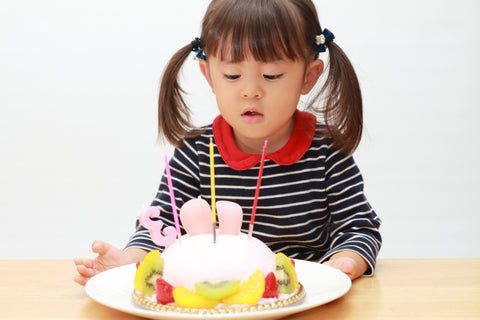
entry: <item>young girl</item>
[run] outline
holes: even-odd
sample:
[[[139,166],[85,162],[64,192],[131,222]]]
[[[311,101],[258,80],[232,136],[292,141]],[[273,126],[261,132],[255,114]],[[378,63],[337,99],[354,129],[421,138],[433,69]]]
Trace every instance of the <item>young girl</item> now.
[[[268,145],[253,235],[263,241],[275,252],[282,252],[292,258],[316,261],[338,268],[354,279],[362,275],[372,275],[381,242],[379,231],[380,221],[364,196],[362,177],[351,155],[359,143],[362,130],[362,100],[357,77],[347,57],[335,42],[333,34],[320,26],[314,4],[309,0],[212,0],[204,18],[201,37],[177,51],[166,68],[161,85],[159,101],[159,133],[176,147],[170,165],[177,208],[190,199],[199,197],[211,201],[210,185],[209,143],[212,137],[215,145],[215,191],[217,200],[230,200],[240,204],[244,212],[243,232],[247,232],[256,186],[260,159],[265,139]],[[181,67],[193,50],[199,60],[200,69],[215,95],[220,114],[211,125],[198,129],[191,126],[189,110],[183,99],[178,77]],[[95,241],[91,249],[99,255],[94,259],[75,259],[78,271],[75,281],[83,285],[96,274],[110,268],[142,260],[149,250],[160,249],[151,241],[148,231],[138,224],[124,252],[102,241]],[[173,226],[173,217],[168,187],[164,176],[152,205],[160,208],[162,221]],[[306,112],[297,109],[300,96],[311,92],[325,68],[318,54],[328,50],[328,74],[321,88],[312,98]]]

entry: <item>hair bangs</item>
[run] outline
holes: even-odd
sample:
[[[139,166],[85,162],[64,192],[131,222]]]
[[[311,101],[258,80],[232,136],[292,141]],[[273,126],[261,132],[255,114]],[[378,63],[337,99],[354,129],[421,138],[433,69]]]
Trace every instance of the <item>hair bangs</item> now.
[[[309,35],[298,13],[298,9],[288,1],[278,1],[220,0],[213,1],[205,17],[203,25],[202,40],[207,59],[209,55],[233,62],[241,62],[250,57],[258,61],[269,62],[280,60],[306,60],[311,53],[311,44],[308,40]]]

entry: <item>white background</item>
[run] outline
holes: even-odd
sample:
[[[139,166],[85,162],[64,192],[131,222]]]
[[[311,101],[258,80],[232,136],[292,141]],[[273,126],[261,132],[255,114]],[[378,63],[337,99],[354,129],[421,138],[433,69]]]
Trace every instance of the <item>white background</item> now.
[[[175,51],[199,34],[201,19],[209,1],[86,1],[18,0],[0,2],[0,259],[47,258],[71,258],[77,256],[90,256],[90,244],[96,239],[103,239],[123,248],[131,233],[138,213],[154,199],[164,165],[163,154],[172,150],[156,142],[156,107],[158,88],[163,67]],[[322,25],[335,33],[337,42],[347,53],[357,70],[364,96],[365,126],[364,138],[355,156],[364,177],[369,200],[383,220],[381,230],[385,242],[379,257],[480,257],[480,252],[479,169],[480,144],[476,125],[480,118],[478,95],[480,91],[480,46],[478,41],[480,2],[463,0],[455,1],[319,1],[317,5]],[[191,94],[191,107],[197,114],[197,124],[208,124],[217,113],[213,97],[193,60],[189,60],[184,71],[186,88]]]

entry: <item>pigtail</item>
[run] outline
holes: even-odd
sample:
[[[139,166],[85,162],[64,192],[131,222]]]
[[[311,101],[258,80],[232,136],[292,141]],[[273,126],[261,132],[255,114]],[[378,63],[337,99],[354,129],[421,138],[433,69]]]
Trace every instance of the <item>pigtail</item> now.
[[[318,96],[324,97],[325,107],[319,112],[323,113],[326,128],[333,141],[333,146],[342,152],[348,154],[352,154],[357,147],[361,139],[363,127],[362,103],[362,99],[360,87],[357,76],[351,63],[344,52],[338,45],[333,42],[327,44],[329,51],[329,68],[327,78]]]
[[[183,95],[185,92],[181,87],[178,80],[180,71],[185,61],[190,55],[192,51],[192,45],[189,44],[178,51],[170,60],[164,71],[161,83],[158,104],[158,130],[159,136],[166,140],[175,147],[182,147],[184,138],[198,135],[201,132],[195,129],[191,124],[190,110],[184,100]]]

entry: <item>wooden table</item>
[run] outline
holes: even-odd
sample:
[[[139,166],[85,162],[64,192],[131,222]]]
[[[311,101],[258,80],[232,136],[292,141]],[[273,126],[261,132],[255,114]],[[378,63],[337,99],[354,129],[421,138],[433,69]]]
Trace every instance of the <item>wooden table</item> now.
[[[351,289],[345,296],[331,303],[285,318],[292,319],[480,319],[480,258],[473,259],[383,259],[378,261],[376,277],[362,278],[355,280]],[[93,301],[86,295],[84,288],[74,283],[72,278],[75,273],[74,261],[66,260],[0,260],[0,319],[140,319],[133,316],[108,308]]]

